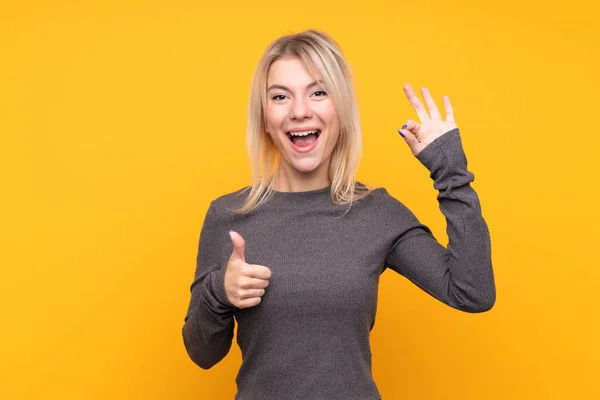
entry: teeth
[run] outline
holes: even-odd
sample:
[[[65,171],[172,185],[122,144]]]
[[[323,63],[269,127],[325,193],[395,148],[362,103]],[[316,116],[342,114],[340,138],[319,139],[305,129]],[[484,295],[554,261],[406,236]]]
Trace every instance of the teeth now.
[[[290,135],[295,136],[306,136],[310,134],[317,134],[318,131],[304,131],[300,132],[289,132]]]

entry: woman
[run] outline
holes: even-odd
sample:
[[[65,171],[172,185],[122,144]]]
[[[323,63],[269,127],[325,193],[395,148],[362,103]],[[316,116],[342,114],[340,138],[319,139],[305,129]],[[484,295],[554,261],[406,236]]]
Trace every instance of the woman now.
[[[238,323],[237,340],[244,358],[236,379],[238,400],[301,399],[381,399],[372,377],[369,335],[375,321],[379,277],[386,267],[396,271],[439,300],[459,310],[475,313],[489,310],[495,302],[495,287],[490,255],[490,240],[477,195],[470,185],[475,176],[469,172],[449,99],[444,96],[445,122],[426,88],[422,90],[428,112],[408,84],[404,89],[421,122],[409,120],[399,131],[415,157],[429,169],[442,211],[448,222],[449,245],[446,250],[406,207],[382,188],[372,189],[354,180],[361,151],[361,136],[357,109],[349,68],[334,40],[320,32],[312,30],[279,38],[268,47],[256,70],[250,95],[247,143],[252,162],[254,185],[212,200],[201,231],[195,278],[191,286],[191,299],[183,330],[183,339],[190,358],[206,370],[224,358],[231,346],[235,319]]]

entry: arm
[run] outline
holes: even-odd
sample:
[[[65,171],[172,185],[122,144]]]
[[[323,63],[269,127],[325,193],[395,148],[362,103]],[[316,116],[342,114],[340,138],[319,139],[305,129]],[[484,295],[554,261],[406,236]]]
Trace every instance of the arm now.
[[[386,259],[386,263],[392,269],[406,277],[429,294],[454,308],[468,312],[482,312],[491,309],[495,301],[496,294],[491,259],[490,237],[487,226],[482,216],[478,196],[470,185],[475,176],[467,170],[467,164],[458,129],[454,129],[438,137],[417,154],[417,158],[429,169],[431,177],[434,181],[434,188],[439,191],[438,198],[440,209],[446,218],[449,241],[447,249],[437,242],[428,228],[418,222],[415,216],[405,207],[398,202],[395,214],[404,220],[410,220],[410,228],[399,232]]]
[[[429,169],[435,188],[439,191],[438,198],[440,209],[446,218],[449,241],[447,249],[437,242],[428,228],[420,224],[412,213],[402,206],[403,221],[414,222],[397,235],[386,260],[393,269],[404,275],[428,293],[452,307],[469,312],[481,312],[489,310],[495,302],[496,293],[491,260],[490,238],[487,226],[482,216],[478,196],[470,185],[475,176],[467,170],[467,162],[454,118],[454,112],[448,96],[442,96],[447,120],[444,120],[427,88],[420,89],[428,109],[420,101],[409,84],[405,84],[404,89],[406,96],[418,115],[420,123],[410,120],[399,131],[414,155]]]
[[[203,369],[208,369],[223,359],[229,351],[232,343],[234,324],[234,312],[235,308],[228,300],[224,287],[224,278],[227,259],[222,259],[222,247],[228,231],[220,219],[215,206],[211,203],[206,215],[201,232],[199,242],[195,278],[191,286],[191,298],[182,331],[183,339],[186,350],[191,359]]]

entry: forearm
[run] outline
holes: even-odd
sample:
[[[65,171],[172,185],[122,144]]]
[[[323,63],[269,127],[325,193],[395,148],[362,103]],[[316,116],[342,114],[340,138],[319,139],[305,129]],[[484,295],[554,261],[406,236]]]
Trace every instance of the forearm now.
[[[434,187],[438,192],[439,207],[446,219],[449,242],[446,250],[445,263],[448,269],[448,298],[466,311],[484,311],[492,307],[495,301],[495,287],[491,259],[491,243],[487,225],[482,215],[480,203],[477,193],[471,186],[475,176],[467,170],[467,164],[458,130],[455,129],[441,136],[416,156],[430,171],[430,175],[434,182]]]
[[[223,359],[229,351],[232,343],[234,323],[233,313],[235,308],[229,303],[225,295],[224,288],[222,291],[224,270],[214,270],[201,280],[197,279],[192,286],[192,298],[182,331],[184,344],[188,354],[193,361],[203,369],[208,369]]]
[[[487,226],[482,216],[478,196],[470,185],[474,178],[473,174],[468,172],[458,130],[452,130],[439,137],[420,152],[416,157],[430,170],[434,183],[434,187],[439,191],[438,198],[441,211],[446,217],[449,242],[447,247],[442,246],[433,236],[427,226],[421,224],[410,210],[397,201],[391,215],[396,219],[397,226],[392,245],[386,258],[387,265],[410,280],[425,291],[442,302],[462,311],[473,312],[480,312],[489,310],[495,302],[495,287],[491,261],[490,239]]]

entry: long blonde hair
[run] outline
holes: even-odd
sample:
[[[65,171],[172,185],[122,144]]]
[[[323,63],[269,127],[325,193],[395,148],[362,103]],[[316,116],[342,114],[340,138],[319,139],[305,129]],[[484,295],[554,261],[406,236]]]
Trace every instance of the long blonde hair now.
[[[340,120],[340,133],[336,144],[332,152],[329,167],[329,178],[331,182],[330,198],[334,204],[351,206],[353,202],[368,195],[370,188],[366,185],[357,185],[356,176],[362,152],[362,142],[359,115],[352,81],[351,70],[335,40],[326,34],[316,30],[309,30],[295,34],[281,37],[270,44],[259,61],[254,74],[250,92],[246,141],[251,165],[253,183],[250,192],[243,205],[234,212],[245,214],[249,213],[268,200],[272,194],[279,169],[280,153],[266,130],[267,78],[270,66],[276,60],[285,56],[295,56],[302,60],[309,72],[316,81],[321,80],[325,89],[330,96]]]

